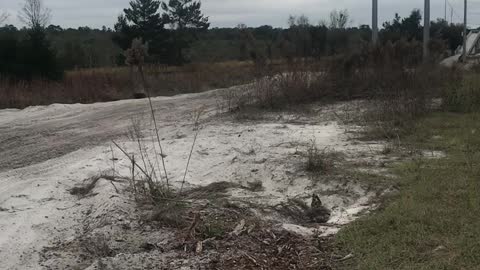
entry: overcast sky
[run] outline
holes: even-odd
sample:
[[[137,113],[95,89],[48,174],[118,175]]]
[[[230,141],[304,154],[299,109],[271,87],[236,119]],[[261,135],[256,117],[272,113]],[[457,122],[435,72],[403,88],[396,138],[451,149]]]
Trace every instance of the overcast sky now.
[[[310,19],[311,23],[317,23],[321,20],[327,18],[330,11],[334,9],[348,9],[352,18],[352,25],[370,24],[371,18],[371,0],[366,0],[202,0],[202,8],[205,14],[210,17],[211,27],[232,27],[244,22],[249,26],[270,25],[284,27],[290,14],[295,15],[306,14]],[[117,17],[128,4],[129,0],[43,0],[46,6],[52,10],[52,23],[64,27],[76,27],[80,26],[99,27],[103,26],[112,27]],[[423,0],[379,0],[380,22],[391,20],[396,12],[406,17],[413,8],[423,9]],[[11,15],[8,22],[20,26],[16,13],[21,9],[23,0],[0,0],[0,9],[8,11]],[[474,25],[480,24],[480,0],[470,0],[471,4],[470,19],[469,24]],[[431,0],[432,20],[444,16],[444,0]],[[448,0],[454,8],[453,22],[462,22],[463,0]],[[450,19],[450,10],[448,15]]]

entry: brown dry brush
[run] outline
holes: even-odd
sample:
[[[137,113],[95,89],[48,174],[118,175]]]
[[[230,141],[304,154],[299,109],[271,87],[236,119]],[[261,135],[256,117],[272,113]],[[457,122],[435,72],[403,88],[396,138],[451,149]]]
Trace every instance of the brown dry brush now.
[[[385,137],[390,137],[395,134],[408,129],[413,119],[420,117],[433,109],[432,100],[439,97],[453,84],[457,84],[461,78],[457,70],[441,67],[435,63],[423,63],[421,56],[421,44],[415,41],[409,42],[402,40],[379,47],[364,45],[352,52],[323,59],[299,59],[291,62],[285,72],[267,76],[257,80],[253,85],[253,89],[242,97],[237,95],[225,95],[225,103],[234,110],[245,109],[252,107],[271,109],[283,109],[290,106],[318,101],[345,101],[355,99],[369,100],[370,106],[370,112],[364,121],[383,126]]]
[[[29,106],[44,105],[55,103],[64,103],[62,104],[105,102],[132,98],[132,91],[134,85],[131,79],[131,67],[114,67],[112,68],[101,68],[69,71],[61,81],[50,81],[38,78],[31,81],[20,81],[7,78],[0,78],[0,108],[24,108]],[[224,63],[195,63],[180,67],[169,67],[157,65],[143,65],[145,79],[151,87],[150,91],[152,96],[169,96],[179,94],[200,92],[212,89],[228,87],[251,82],[254,78],[254,67],[253,63],[228,62]]]

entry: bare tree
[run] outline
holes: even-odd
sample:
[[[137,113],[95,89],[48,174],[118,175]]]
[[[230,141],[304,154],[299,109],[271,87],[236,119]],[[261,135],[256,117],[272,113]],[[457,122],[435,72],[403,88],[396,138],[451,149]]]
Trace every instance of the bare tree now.
[[[290,15],[287,22],[290,28],[297,27],[302,27],[304,28],[310,26],[310,21],[308,17],[306,15],[302,14],[303,15],[297,16]]]
[[[8,19],[9,15],[7,12],[3,11],[4,12],[0,12],[0,24],[4,23],[7,19]]]
[[[310,21],[308,17],[305,15],[303,14],[297,18],[297,25],[301,27],[308,27],[310,25]]]
[[[345,29],[350,23],[350,16],[348,10],[344,9],[346,10],[342,10],[336,11],[338,10],[333,10],[330,14],[330,23],[329,27],[333,29]]]
[[[293,28],[296,24],[296,16],[292,15],[289,15],[288,22],[287,22],[290,28]]]
[[[31,28],[39,28],[37,27],[43,28],[47,26],[50,21],[51,17],[51,10],[45,7],[42,0],[25,0],[25,3],[18,16],[20,21],[21,21],[27,25]]]

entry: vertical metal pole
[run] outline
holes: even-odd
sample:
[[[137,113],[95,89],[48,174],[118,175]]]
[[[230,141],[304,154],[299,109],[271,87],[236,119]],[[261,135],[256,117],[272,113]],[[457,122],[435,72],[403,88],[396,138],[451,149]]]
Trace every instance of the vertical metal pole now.
[[[378,0],[372,0],[372,41],[375,46],[378,44]]]
[[[423,55],[424,61],[427,61],[429,56],[429,52],[430,32],[430,0],[424,0],[425,5],[424,12],[424,32],[423,37],[424,35],[423,48]]]
[[[453,24],[453,16],[454,14],[453,7],[451,7],[450,23],[451,24]]]
[[[447,22],[447,0],[445,0],[444,11],[444,21]]]
[[[463,44],[463,60],[466,60],[467,54],[467,0],[464,0],[464,28],[463,33],[464,37]]]

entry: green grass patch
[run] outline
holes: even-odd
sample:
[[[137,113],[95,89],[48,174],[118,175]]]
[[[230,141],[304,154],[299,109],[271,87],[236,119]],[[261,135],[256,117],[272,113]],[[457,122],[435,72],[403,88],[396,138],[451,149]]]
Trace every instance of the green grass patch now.
[[[480,77],[478,73],[469,73],[464,76],[460,83],[455,83],[450,86],[452,87],[445,88],[442,94],[443,104],[446,109],[450,111],[463,112],[476,112],[480,111]]]
[[[425,159],[421,158],[396,166],[394,170],[398,177],[400,192],[387,199],[382,208],[371,215],[360,219],[344,229],[337,236],[337,244],[347,253],[351,252],[356,256],[339,267],[351,269],[479,269],[480,261],[480,138],[480,114],[462,114],[438,113],[427,117],[419,121],[411,135],[402,140],[413,148],[446,151],[448,157],[440,159]]]

